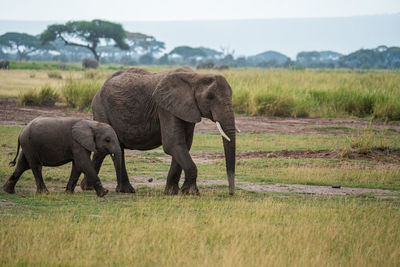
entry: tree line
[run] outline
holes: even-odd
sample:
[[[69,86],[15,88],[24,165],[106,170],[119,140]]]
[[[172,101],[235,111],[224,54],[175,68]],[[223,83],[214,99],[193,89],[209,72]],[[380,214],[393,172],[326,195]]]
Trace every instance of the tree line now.
[[[125,31],[121,24],[96,19],[91,21],[71,21],[64,24],[53,24],[48,26],[46,30],[39,35],[35,36],[24,33],[10,32],[0,35],[0,59],[45,61],[78,62],[84,58],[93,57],[101,63],[113,63],[127,65],[134,65],[138,64],[147,65],[153,64],[168,65],[190,65],[194,66],[200,63],[204,66],[218,64],[231,67],[243,67],[250,66],[268,68],[325,68],[396,69],[400,68],[400,48],[381,46],[374,49],[361,49],[347,55],[342,54],[332,51],[311,51],[298,53],[295,60],[275,51],[268,51],[249,57],[240,56],[236,57],[234,52],[221,47],[221,51],[204,47],[177,46],[168,53],[165,53],[165,43],[147,34]]]

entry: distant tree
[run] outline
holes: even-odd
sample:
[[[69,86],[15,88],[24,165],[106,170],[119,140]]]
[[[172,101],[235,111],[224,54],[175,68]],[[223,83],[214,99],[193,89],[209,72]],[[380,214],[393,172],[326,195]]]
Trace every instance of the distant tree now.
[[[172,55],[175,54],[180,56],[183,57],[184,60],[187,60],[191,58],[200,57],[206,57],[206,54],[202,49],[198,48],[194,48],[187,46],[178,46],[180,47],[176,47],[168,54]]]
[[[203,47],[199,47],[199,49],[203,51],[206,55],[207,57],[214,58],[214,59],[220,57],[224,56],[223,55],[223,52],[218,51],[210,48]]]
[[[113,42],[115,46],[123,50],[128,50],[129,46],[125,42],[125,32],[122,25],[102,20],[94,20],[90,21],[71,21],[64,24],[57,24],[49,25],[45,31],[40,35],[40,39],[43,44],[59,39],[63,41],[66,45],[83,47],[89,49],[92,53],[95,59],[99,61],[100,56],[97,49],[101,41],[109,42]]]
[[[152,55],[150,54],[144,54],[146,55],[142,55],[139,59],[139,63],[145,65],[149,65],[153,63],[154,61],[154,59]]]
[[[39,51],[43,51],[51,49],[51,45],[41,45],[41,44],[37,37],[25,33],[9,32],[0,36],[0,46],[3,49],[8,49],[17,53],[18,60],[28,59],[30,54]]]
[[[312,51],[310,52],[301,52],[297,54],[296,59],[297,63],[302,66],[307,67],[311,67],[314,65],[318,64],[320,61],[320,53],[317,51]]]
[[[161,53],[165,48],[165,43],[160,41],[158,41],[152,36],[140,33],[126,32],[126,41],[130,47],[131,50],[134,51],[139,54],[149,54],[153,56],[155,54]]]
[[[169,57],[168,54],[165,54],[159,58],[158,63],[161,65],[169,65],[170,63]]]

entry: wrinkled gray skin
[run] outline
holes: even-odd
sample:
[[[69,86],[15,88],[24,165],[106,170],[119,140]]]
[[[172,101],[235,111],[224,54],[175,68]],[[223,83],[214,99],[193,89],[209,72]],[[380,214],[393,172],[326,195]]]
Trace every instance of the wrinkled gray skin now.
[[[0,69],[9,69],[9,61],[7,60],[0,60]]]
[[[3,187],[4,191],[11,193],[15,193],[15,185],[24,171],[31,169],[35,178],[38,193],[48,193],[42,177],[42,166],[59,166],[72,161],[72,169],[66,192],[73,192],[81,172],[85,174],[88,180],[94,185],[97,195],[101,197],[107,194],[108,190],[104,189],[94,168],[91,162],[90,157],[91,152],[108,154],[112,154],[118,180],[120,179],[121,167],[121,151],[118,139],[113,129],[107,124],[89,120],[85,120],[74,118],[57,118],[39,117],[30,122],[22,131],[19,136],[17,154],[14,160],[9,165],[15,165],[20,146],[23,148],[15,170]]]
[[[192,143],[195,123],[200,122],[202,117],[208,118],[215,122],[219,121],[231,141],[223,140],[230,194],[234,194],[235,158],[235,121],[232,106],[232,90],[225,78],[221,75],[211,74],[200,74],[187,67],[158,73],[151,73],[141,69],[133,68],[116,72],[107,80],[97,93],[92,102],[93,115],[95,120],[110,124],[116,132],[122,148],[122,175],[116,191],[131,193],[135,191],[129,182],[124,159],[124,149],[146,150],[153,149],[161,145],[166,153],[172,156],[172,160],[165,189],[165,194],[178,194],[179,190],[185,194],[199,194],[196,183],[197,175],[197,168],[189,153]],[[99,170],[104,157],[99,153],[95,153],[93,159],[95,169]],[[179,180],[183,169],[185,173],[185,180],[181,189],[179,189]],[[90,189],[89,181],[83,179],[81,185],[82,189]]]
[[[85,58],[83,59],[82,60],[82,68],[86,69],[87,68],[92,68],[96,69],[98,66],[99,65],[97,60],[95,59]]]

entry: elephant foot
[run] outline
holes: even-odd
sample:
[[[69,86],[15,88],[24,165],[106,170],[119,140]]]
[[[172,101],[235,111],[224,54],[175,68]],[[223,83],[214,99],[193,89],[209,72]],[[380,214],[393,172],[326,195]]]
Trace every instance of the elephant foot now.
[[[116,188],[116,192],[125,193],[135,193],[135,189],[133,187],[130,183],[126,183],[128,184],[120,185],[118,184]]]
[[[94,186],[91,184],[89,184],[86,178],[83,178],[80,184],[81,189],[84,191],[94,190]]]
[[[74,190],[70,189],[69,190],[68,188],[64,191],[69,194],[73,194],[74,192]]]
[[[181,193],[185,195],[198,195],[200,194],[198,189],[196,183],[188,184],[184,183],[181,189]]]
[[[106,189],[102,187],[103,188],[100,188],[97,190],[96,191],[97,196],[99,197],[103,197],[110,191]]]
[[[15,192],[15,185],[11,184],[8,180],[3,186],[3,190],[8,193],[10,194],[14,194]]]
[[[179,187],[176,183],[176,185],[168,185],[165,187],[164,194],[169,195],[177,195],[179,192]]]
[[[38,188],[36,192],[36,193],[41,194],[49,194],[49,192],[47,188],[45,187],[43,188]]]

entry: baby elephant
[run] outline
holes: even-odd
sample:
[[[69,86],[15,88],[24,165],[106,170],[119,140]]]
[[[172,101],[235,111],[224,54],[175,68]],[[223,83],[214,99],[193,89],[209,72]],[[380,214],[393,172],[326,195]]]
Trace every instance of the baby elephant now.
[[[40,117],[30,122],[22,131],[18,138],[18,143],[17,154],[10,165],[14,166],[18,155],[20,146],[23,148],[15,170],[3,187],[4,191],[11,193],[15,192],[15,185],[24,171],[31,169],[35,178],[38,193],[48,192],[42,177],[42,166],[59,166],[72,161],[72,169],[66,192],[73,192],[80,175],[82,171],[93,183],[97,194],[100,198],[107,194],[108,190],[103,187],[97,174],[98,172],[92,165],[90,158],[91,152],[97,152],[107,154],[111,154],[116,172],[118,181],[120,180],[121,160],[121,149],[117,136],[112,127],[107,124],[89,120],[85,120],[74,118],[62,118]]]

